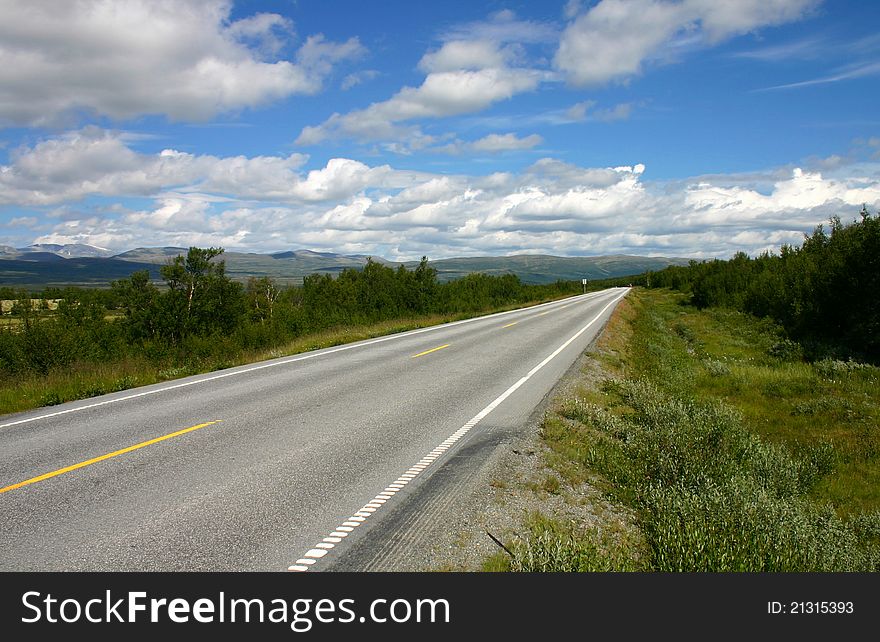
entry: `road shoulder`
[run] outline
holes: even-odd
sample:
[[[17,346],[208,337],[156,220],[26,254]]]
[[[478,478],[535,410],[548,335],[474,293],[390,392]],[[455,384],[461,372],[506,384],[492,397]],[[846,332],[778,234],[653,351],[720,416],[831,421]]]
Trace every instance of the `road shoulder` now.
[[[368,558],[361,558],[355,550],[335,564],[333,570],[396,571],[481,571],[490,556],[501,550],[492,537],[504,543],[513,541],[526,530],[524,524],[528,516],[537,513],[579,528],[630,529],[633,518],[605,500],[599,490],[589,483],[571,485],[547,464],[548,449],[541,439],[541,427],[546,413],[578,390],[595,386],[604,376],[595,356],[604,328],[544,398],[524,425],[515,430],[489,430],[457,453],[418,492],[386,518],[384,541]]]

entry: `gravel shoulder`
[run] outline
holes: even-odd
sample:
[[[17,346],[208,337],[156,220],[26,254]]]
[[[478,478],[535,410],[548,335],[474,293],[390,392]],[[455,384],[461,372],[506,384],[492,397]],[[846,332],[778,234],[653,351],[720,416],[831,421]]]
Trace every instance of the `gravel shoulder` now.
[[[469,458],[468,473],[463,479],[455,475],[455,461],[448,462],[447,481],[429,485],[417,499],[424,507],[417,519],[401,519],[389,544],[372,559],[357,561],[361,569],[371,571],[480,571],[487,558],[500,550],[488,533],[507,545],[523,531],[524,518],[534,512],[579,526],[611,528],[618,530],[632,525],[632,516],[606,501],[600,491],[588,483],[571,486],[545,463],[549,449],[541,441],[540,430],[546,412],[581,389],[594,387],[606,376],[595,357],[603,333],[599,333],[594,341],[545,397],[520,430],[487,435],[484,441],[470,453],[464,451],[458,457]],[[473,467],[473,458],[482,458],[481,466]]]

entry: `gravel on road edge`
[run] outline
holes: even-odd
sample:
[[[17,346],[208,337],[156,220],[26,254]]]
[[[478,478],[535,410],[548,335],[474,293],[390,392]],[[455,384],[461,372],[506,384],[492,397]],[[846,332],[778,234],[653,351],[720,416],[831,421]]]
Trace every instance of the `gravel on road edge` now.
[[[436,526],[419,539],[430,544],[396,557],[392,568],[382,564],[382,571],[480,571],[487,558],[500,550],[487,533],[507,544],[523,532],[526,515],[537,512],[557,520],[580,526],[602,526],[616,530],[634,528],[634,516],[605,499],[600,491],[588,483],[571,486],[545,463],[548,450],[540,438],[541,425],[546,413],[581,389],[594,387],[607,376],[595,358],[602,331],[544,398],[517,434],[507,436],[480,468],[468,487],[444,513],[431,520]],[[551,493],[543,489],[548,476],[556,477],[560,485]]]

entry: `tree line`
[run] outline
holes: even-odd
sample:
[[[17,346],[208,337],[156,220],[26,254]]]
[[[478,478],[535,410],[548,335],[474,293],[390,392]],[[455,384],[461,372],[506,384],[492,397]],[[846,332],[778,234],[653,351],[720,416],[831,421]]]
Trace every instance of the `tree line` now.
[[[798,246],[783,245],[779,254],[766,252],[754,258],[738,252],[731,260],[693,261],[687,266],[674,266],[646,275],[645,283],[651,287],[667,287],[689,293],[692,303],[698,307],[719,306],[738,309],[762,317],[769,317],[780,323],[791,337],[816,350],[836,350],[842,354],[880,361],[880,214],[872,217],[864,205],[858,219],[846,225],[836,216],[830,220],[830,232],[820,225]]]
[[[6,378],[26,374],[44,375],[78,362],[109,362],[135,356],[159,364],[182,364],[217,361],[218,357],[278,347],[299,337],[327,329],[432,315],[469,314],[581,292],[581,284],[570,280],[544,285],[525,284],[515,275],[494,276],[476,273],[442,284],[424,256],[416,269],[391,268],[370,259],[362,269],[343,269],[336,277],[324,273],[306,276],[302,286],[281,287],[270,277],[250,278],[245,284],[233,280],[226,274],[222,248],[190,248],[185,256],[178,256],[161,268],[162,284],[153,283],[147,271],[136,272],[105,289],[49,288],[37,294],[0,288],[0,296],[17,299],[11,315],[14,322],[0,330],[0,375]],[[39,300],[58,299],[58,308],[49,314]]]

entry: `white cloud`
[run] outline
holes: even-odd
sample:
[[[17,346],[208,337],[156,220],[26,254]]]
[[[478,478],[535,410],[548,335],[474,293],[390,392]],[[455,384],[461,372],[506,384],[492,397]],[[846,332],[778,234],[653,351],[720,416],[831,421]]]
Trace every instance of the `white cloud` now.
[[[190,233],[205,229],[207,221],[206,214],[210,204],[204,200],[170,197],[158,199],[158,206],[155,210],[148,212],[137,212],[129,214],[123,218],[123,222],[136,226],[146,225],[156,229],[168,229],[173,230],[177,233]]]
[[[279,54],[287,42],[294,33],[294,26],[291,20],[277,14],[259,13],[259,14],[238,20],[229,25],[227,32],[237,40],[244,43],[253,44],[257,50],[266,58],[271,58]]]
[[[790,60],[821,58],[827,55],[827,44],[818,38],[809,38],[786,43],[766,46],[755,49],[741,51],[731,54],[734,57],[769,62],[776,62]]]
[[[730,3],[713,0],[602,0],[570,23],[562,34],[554,65],[566,74],[572,84],[578,86],[599,85],[615,79],[622,79],[640,72],[645,61],[656,54],[675,37],[686,35],[694,42],[704,40],[710,44],[763,27],[777,25],[799,19],[818,4],[818,0],[746,0]]]
[[[604,122],[610,122],[618,120],[624,120],[628,119],[632,112],[632,103],[620,103],[612,108],[596,110],[592,113],[592,117],[596,120]]]
[[[866,63],[858,63],[854,65],[850,65],[831,74],[817,78],[764,88],[763,91],[800,88],[810,86],[833,83],[880,74],[880,62],[875,61]]]
[[[561,34],[547,23],[519,20],[510,10],[500,11],[483,21],[459,25],[440,34],[441,46],[424,54],[417,67],[427,75],[420,86],[405,86],[390,98],[347,113],[334,113],[322,123],[304,127],[295,142],[300,145],[314,145],[333,139],[382,141],[386,150],[404,154],[431,144],[420,128],[420,121],[450,117],[483,111],[499,102],[565,77],[575,86],[599,85],[615,79],[622,80],[640,72],[646,60],[674,57],[687,48],[706,46],[759,28],[786,23],[804,16],[820,0],[746,0],[736,3],[719,3],[712,0],[603,0],[584,9],[581,3],[573,0],[566,4],[563,13],[571,20]],[[545,114],[545,121],[567,122],[586,120],[607,122],[629,118],[634,104],[624,102],[609,108],[595,109],[595,102],[588,99],[556,114]],[[528,60],[526,46],[552,42],[559,43],[552,65],[563,74],[551,71],[539,57]],[[438,149],[458,154],[468,146],[456,141]]]
[[[466,24],[444,33],[440,47],[423,55],[417,67],[426,74],[421,86],[404,86],[391,98],[345,114],[335,113],[318,125],[304,127],[296,140],[298,145],[315,145],[329,139],[350,138],[367,141],[384,141],[392,149],[403,153],[432,144],[414,121],[443,118],[481,111],[492,105],[521,93],[535,90],[541,83],[555,77],[552,72],[520,64],[523,57],[523,43],[543,42],[557,38],[556,32],[538,23],[518,20],[510,11],[500,11],[485,21]],[[345,86],[356,83],[359,78],[353,77]]]
[[[543,142],[542,136],[535,134],[519,138],[513,133],[505,134],[491,134],[470,144],[474,151],[483,151],[490,152],[531,149]]]
[[[588,100],[574,104],[564,112],[564,116],[565,122],[580,121],[585,121],[589,120],[593,121],[608,122],[628,119],[632,112],[633,107],[633,103],[621,103],[609,108],[593,109],[596,105],[596,101]]]
[[[597,102],[593,100],[588,100],[579,102],[573,105],[565,111],[565,117],[572,121],[581,121],[586,119],[587,110],[592,108]]]
[[[614,78],[633,74],[638,72],[645,57],[669,39],[689,21],[688,14],[682,5],[652,0],[637,0],[625,3],[614,0],[603,0],[569,25],[563,33],[554,62],[557,67],[566,73],[573,84],[580,86],[601,84]]]
[[[193,188],[205,192],[234,195],[238,198],[252,198],[262,200],[283,200],[291,196],[292,191],[299,181],[298,171],[309,158],[303,154],[292,154],[286,157],[270,156],[247,157],[241,156],[220,158],[204,157],[200,160],[193,158],[192,162],[203,166],[203,180],[194,183]],[[199,179],[195,178],[188,182],[192,182]]]
[[[880,165],[869,160],[853,164],[843,158],[823,171],[782,167],[765,173],[704,176],[678,182],[648,181],[643,163],[614,167],[584,167],[545,157],[518,173],[498,172],[484,176],[404,171],[387,165],[373,166],[348,158],[331,159],[323,167],[309,168],[305,155],[221,158],[169,150],[156,154],[141,154],[131,149],[122,135],[89,128],[16,151],[12,164],[0,168],[0,193],[17,214],[4,228],[9,244],[35,242],[82,242],[120,250],[138,246],[205,244],[261,252],[301,247],[405,258],[520,252],[563,254],[641,253],[702,257],[729,256],[736,251],[757,252],[800,241],[803,234],[834,215],[854,219],[863,202],[874,212],[880,205]],[[152,206],[130,209],[122,205],[129,196],[152,199]],[[504,147],[508,138],[484,139],[487,146]],[[528,138],[510,137],[509,145],[524,145]],[[62,206],[45,211],[52,202]]]
[[[356,86],[370,81],[379,76],[379,71],[370,69],[355,72],[344,77],[340,85],[341,89],[348,90]]]
[[[261,13],[236,21],[230,21],[231,3],[227,0],[137,0],[60,2],[0,0],[0,125],[51,125],[84,110],[120,119],[160,113],[176,120],[205,120],[219,113],[257,106],[294,94],[316,93],[336,62],[359,55],[363,49],[355,38],[343,43],[328,43],[320,36],[311,36],[297,53],[296,62],[274,58],[292,38],[293,25],[280,15]]]
[[[149,158],[138,154],[128,147],[122,137],[94,127],[89,127],[54,139],[45,140],[28,149],[14,150],[11,156],[12,163],[8,166],[0,166],[0,203],[13,204],[44,205],[81,199],[90,194],[117,195],[148,195],[171,182],[193,180],[199,173],[192,156],[185,154],[164,154]]]
[[[535,70],[516,68],[484,68],[430,73],[419,87],[405,87],[389,100],[372,104],[365,109],[342,114],[336,113],[320,125],[305,127],[295,142],[300,145],[313,145],[328,139],[350,137],[366,140],[398,140],[409,139],[420,133],[416,128],[399,125],[411,120],[446,117],[478,111],[522,92],[535,90],[544,74]]]
[[[5,224],[10,227],[22,227],[29,228],[37,226],[39,222],[38,218],[31,216],[26,217],[13,217]]]
[[[306,201],[316,201],[337,200],[350,197],[369,186],[383,185],[384,176],[392,170],[387,166],[372,168],[357,161],[341,158],[329,160],[326,166],[319,170],[310,171],[306,179],[299,182],[294,188],[294,194]]]
[[[543,138],[536,134],[520,137],[513,133],[504,134],[490,134],[482,138],[468,142],[457,139],[444,145],[430,147],[426,151],[431,152],[458,155],[466,153],[491,154],[503,152],[530,150],[543,142]]]
[[[507,55],[493,41],[453,41],[445,43],[439,50],[425,54],[419,63],[419,69],[428,73],[437,72],[443,72],[469,69],[474,70],[505,66],[507,62]]]
[[[443,41],[489,41],[499,43],[505,42],[522,43],[551,43],[556,41],[559,37],[557,28],[552,23],[523,20],[519,20],[511,10],[503,10],[490,15],[487,20],[477,21],[457,25],[442,32],[439,39]]]
[[[581,0],[567,0],[567,1],[563,9],[563,14],[565,18],[570,19],[574,18],[580,13],[581,9]]]
[[[448,116],[480,110],[495,102],[509,98],[518,93],[535,89],[540,79],[540,74],[531,70],[486,68],[487,69],[438,72],[430,74],[418,89],[405,88],[388,102],[372,107],[370,111],[385,116],[391,120],[406,120],[418,118]]]
[[[360,43],[357,37],[353,37],[342,43],[327,41],[322,34],[309,36],[296,55],[296,62],[317,84],[316,90],[320,88],[320,81],[330,74],[334,66],[342,61],[360,58],[365,54],[366,50]]]
[[[325,168],[311,171],[304,177],[299,170],[309,157],[296,153],[286,156],[229,157],[199,156],[169,149],[156,154],[138,154],[126,145],[124,135],[91,126],[16,152],[10,165],[0,167],[0,203],[37,206],[80,200],[91,195],[114,196],[148,196],[172,189],[191,193],[200,192],[235,196],[239,199],[294,201],[324,200],[350,196],[366,186],[403,187],[409,184],[411,172],[394,172],[385,167],[371,168],[350,159],[331,159]]]
[[[685,4],[700,22],[702,30],[712,42],[717,42],[732,36],[747,33],[762,27],[778,25],[797,20],[805,16],[819,4],[822,0],[738,0],[734,3],[720,2],[713,0],[686,0]]]

